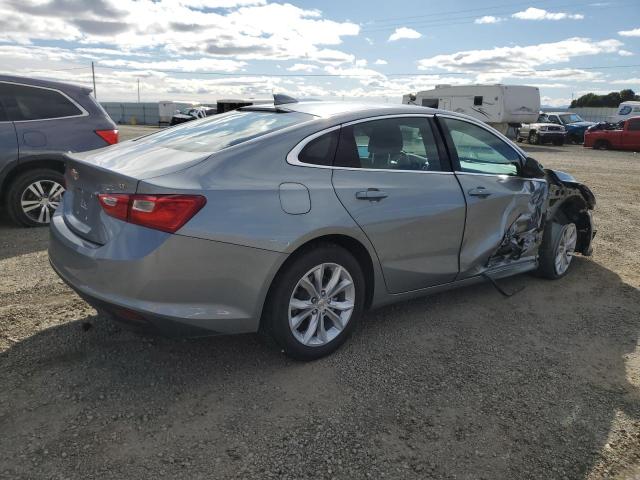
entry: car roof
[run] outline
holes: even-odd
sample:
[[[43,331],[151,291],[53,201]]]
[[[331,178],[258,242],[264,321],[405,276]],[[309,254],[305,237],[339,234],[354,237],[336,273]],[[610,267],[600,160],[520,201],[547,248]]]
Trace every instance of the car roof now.
[[[351,114],[358,115],[367,114],[364,116],[398,114],[435,113],[439,110],[414,105],[398,104],[384,104],[364,103],[333,101],[302,101],[304,102],[281,104],[279,107],[289,110],[313,115],[326,118]]]
[[[62,82],[39,79],[28,77],[9,75],[0,75],[0,82],[5,82],[36,86],[56,89],[66,92],[64,93],[87,94],[93,90],[89,87]]]

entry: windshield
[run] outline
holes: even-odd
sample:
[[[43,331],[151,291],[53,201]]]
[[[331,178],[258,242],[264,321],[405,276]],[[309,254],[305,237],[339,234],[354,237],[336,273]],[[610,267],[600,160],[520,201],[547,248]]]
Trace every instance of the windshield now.
[[[582,122],[584,121],[579,115],[575,114],[564,114],[559,116],[563,124],[569,124],[573,123]]]
[[[312,115],[296,112],[289,112],[283,113],[267,111],[232,111],[224,114],[209,116],[201,120],[183,123],[176,127],[170,128],[144,138],[163,147],[190,152],[205,152],[212,153],[286,127],[313,119]]]

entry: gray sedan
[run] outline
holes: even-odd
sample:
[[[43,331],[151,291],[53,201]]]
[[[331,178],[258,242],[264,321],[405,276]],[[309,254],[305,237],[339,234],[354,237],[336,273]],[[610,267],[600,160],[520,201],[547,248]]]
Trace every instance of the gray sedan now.
[[[50,262],[57,273],[89,303],[123,321],[183,335],[226,334],[261,331],[271,334],[289,356],[309,360],[329,354],[345,341],[366,309],[481,281],[495,282],[501,278],[530,271],[551,279],[566,275],[574,254],[590,255],[594,229],[590,215],[596,201],[588,188],[565,173],[545,169],[502,135],[468,116],[415,106],[286,101],[270,105],[252,106],[189,123],[94,152],[69,156],[66,174],[67,193],[51,221]]]

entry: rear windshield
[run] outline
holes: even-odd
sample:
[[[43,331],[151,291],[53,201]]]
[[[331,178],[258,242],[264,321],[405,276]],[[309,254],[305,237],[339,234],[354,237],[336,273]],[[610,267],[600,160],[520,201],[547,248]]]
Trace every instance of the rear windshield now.
[[[313,119],[312,115],[296,112],[281,113],[265,111],[233,111],[223,114],[210,116],[198,121],[189,122],[163,131],[148,137],[146,139],[167,148],[193,152],[214,152],[284,128],[289,126]]]

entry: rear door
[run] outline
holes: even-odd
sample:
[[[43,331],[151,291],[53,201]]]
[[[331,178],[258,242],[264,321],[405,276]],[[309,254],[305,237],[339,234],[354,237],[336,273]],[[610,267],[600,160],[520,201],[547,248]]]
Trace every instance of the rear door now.
[[[458,271],[458,254],[464,226],[465,210],[464,197],[442,150],[438,148],[434,134],[432,118],[424,116],[386,117],[347,124],[341,127],[332,180],[339,199],[373,244],[381,264],[388,290],[392,293],[406,292],[453,281]]]
[[[534,258],[537,248],[536,240],[542,218],[542,209],[546,197],[547,185],[545,180],[523,178],[518,174],[522,159],[521,155],[503,139],[486,127],[461,119],[438,115],[438,119],[443,128],[452,156],[456,176],[465,195],[467,206],[466,225],[460,253],[460,279],[480,274],[495,267],[501,267],[514,261]]]
[[[0,181],[7,172],[10,166],[18,160],[18,147],[16,134],[13,122],[9,121],[0,94]]]
[[[20,159],[31,158],[41,158],[46,159],[59,158],[61,153],[69,151],[77,151],[79,146],[86,144],[86,135],[98,136],[92,131],[87,131],[87,122],[88,112],[76,102],[58,90],[48,88],[10,83],[4,83],[2,89],[8,104],[5,105],[8,114],[14,121],[20,153]]]
[[[624,149],[635,150],[637,151],[640,150],[640,117],[636,118],[633,118],[627,121],[627,125],[625,130],[622,134],[622,146]]]

